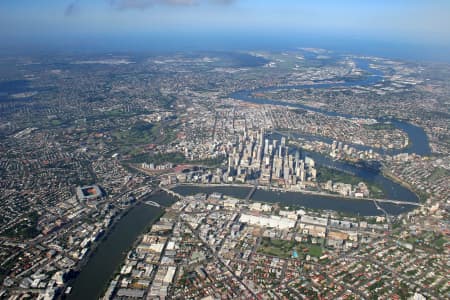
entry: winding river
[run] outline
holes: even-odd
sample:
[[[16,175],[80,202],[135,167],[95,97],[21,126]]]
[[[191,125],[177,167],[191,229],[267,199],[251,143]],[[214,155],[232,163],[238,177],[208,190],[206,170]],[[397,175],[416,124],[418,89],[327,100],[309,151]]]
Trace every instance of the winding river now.
[[[242,90],[230,94],[229,97],[247,102],[259,104],[267,104],[300,108],[306,110],[322,113],[326,115],[336,117],[355,118],[356,116],[308,106],[301,104],[290,103],[280,100],[255,97],[255,93],[284,89],[292,89],[329,88],[343,86],[367,86],[379,83],[382,79],[383,75],[381,71],[370,67],[369,62],[363,59],[356,59],[357,66],[364,71],[366,75],[362,79],[345,82],[333,83],[322,83],[299,85],[294,85],[267,87],[250,90]],[[418,202],[419,200],[416,194],[403,186],[381,175],[379,171],[368,168],[358,167],[349,163],[339,161],[335,161],[326,156],[316,153],[308,153],[306,154],[316,160],[319,164],[350,173],[375,183],[383,188],[387,198],[411,202]],[[404,131],[408,136],[411,142],[409,147],[405,149],[385,150],[375,149],[385,154],[395,155],[401,153],[415,153],[423,156],[431,153],[427,136],[423,129],[407,122],[395,119],[379,118],[378,122],[384,122],[388,121],[397,128]],[[304,196],[300,197],[305,207],[330,209],[354,213],[371,214],[375,213],[370,203],[363,204],[354,202],[347,199],[338,200],[314,196],[310,199],[310,196]],[[390,213],[394,214],[398,214],[412,209],[412,207],[405,207],[383,204]],[[317,139],[328,142],[332,140],[323,137],[299,135],[304,138],[313,139]],[[368,150],[369,147],[357,145],[351,145],[360,150]],[[287,204],[293,204],[286,197],[280,197],[285,199],[281,202]],[[263,193],[258,191],[252,199],[257,200],[257,195]],[[268,196],[261,200],[266,200],[270,198]],[[333,201],[332,205],[329,201]]]
[[[133,208],[120,220],[93,254],[76,279],[71,282],[73,289],[69,299],[98,299],[104,289],[126,255],[127,251],[142,231],[155,220],[162,210],[141,204]],[[262,190],[257,190],[252,197],[252,200],[277,203],[320,210],[332,210],[345,213],[364,215],[382,215],[381,211],[376,208],[374,202],[306,194],[297,192],[288,192],[284,193]],[[340,86],[373,85],[381,80],[382,76],[378,70],[371,69],[367,61],[357,60],[358,65],[367,72],[372,74],[358,81],[330,84],[324,84],[271,87],[232,93],[230,97],[244,101],[262,104],[271,104],[302,108],[307,110],[319,112],[332,116],[354,117],[353,116],[319,109],[299,104],[293,104],[271,99],[253,98],[252,93],[279,89],[298,88],[326,88]],[[351,173],[382,186],[388,198],[412,202],[418,202],[417,196],[406,188],[382,176],[375,170],[357,167],[348,163],[335,161],[325,156],[315,153],[306,153],[320,164]],[[430,154],[428,139],[423,129],[403,121],[390,119],[393,125],[407,133],[412,144],[407,150],[392,150],[392,154],[404,152],[426,155]],[[240,198],[245,198],[251,188],[245,187],[213,187],[179,186],[174,191],[184,195],[219,192],[223,194]],[[409,205],[399,205],[384,203],[379,204],[392,215],[397,215],[411,210],[415,207]],[[149,199],[164,205],[169,205],[177,200],[167,195],[159,193]],[[311,137],[320,139],[323,137]]]
[[[119,268],[126,256],[128,251],[140,234],[156,220],[163,213],[164,209],[139,203],[132,208],[114,225],[89,258],[86,265],[82,267],[81,271],[75,279],[71,281],[72,291],[70,295],[64,295],[67,300],[75,299],[91,300],[99,299],[102,295],[114,273],[118,271]],[[174,203],[177,199],[165,193],[157,193],[148,197],[144,200],[150,200],[165,206],[169,206]]]
[[[252,90],[242,90],[230,94],[229,97],[247,102],[259,104],[267,104],[291,107],[299,108],[310,111],[322,113],[328,116],[336,117],[355,118],[361,118],[358,116],[330,111],[320,108],[313,107],[297,103],[291,103],[280,100],[256,97],[253,94],[271,91],[285,89],[316,89],[321,88],[323,89],[337,87],[366,86],[377,84],[383,79],[383,75],[381,71],[370,67],[368,61],[361,59],[357,59],[356,62],[359,68],[363,70],[367,75],[361,79],[344,82],[332,83],[322,83],[299,85],[293,85],[266,87]],[[389,121],[392,125],[408,134],[409,139],[412,143],[408,148],[382,151],[376,148],[377,151],[392,155],[403,153],[413,153],[424,156],[431,153],[428,138],[424,130],[417,126],[407,122],[392,118],[381,118],[376,121],[383,122]],[[353,145],[355,148],[364,150],[369,147],[357,145]],[[314,137],[318,139],[327,139],[320,137]]]

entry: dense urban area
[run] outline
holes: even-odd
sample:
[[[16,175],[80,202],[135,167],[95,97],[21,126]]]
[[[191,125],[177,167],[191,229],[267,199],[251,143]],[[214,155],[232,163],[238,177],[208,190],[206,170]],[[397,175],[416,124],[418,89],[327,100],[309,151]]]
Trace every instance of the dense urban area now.
[[[0,210],[0,298],[11,299],[421,299],[450,299],[449,259],[450,251],[450,65],[412,62],[340,54],[323,49],[305,48],[287,52],[201,52],[168,54],[15,56],[0,58]],[[153,212],[118,251],[110,272],[104,271],[105,280],[89,290],[95,294],[84,294],[78,283],[93,261],[118,245],[104,248],[137,210]]]

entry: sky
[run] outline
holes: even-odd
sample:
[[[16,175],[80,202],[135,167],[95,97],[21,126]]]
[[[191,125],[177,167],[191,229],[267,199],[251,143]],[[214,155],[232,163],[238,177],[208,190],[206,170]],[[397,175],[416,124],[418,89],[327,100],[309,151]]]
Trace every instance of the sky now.
[[[39,48],[52,47],[68,48],[72,47],[127,48],[153,47],[158,48],[201,48],[205,50],[217,48],[243,48],[279,46],[312,46],[316,44],[346,44],[350,41],[358,47],[381,47],[382,43],[390,43],[394,49],[413,45],[416,49],[450,49],[450,0],[442,0],[259,0],[0,0],[0,48]]]

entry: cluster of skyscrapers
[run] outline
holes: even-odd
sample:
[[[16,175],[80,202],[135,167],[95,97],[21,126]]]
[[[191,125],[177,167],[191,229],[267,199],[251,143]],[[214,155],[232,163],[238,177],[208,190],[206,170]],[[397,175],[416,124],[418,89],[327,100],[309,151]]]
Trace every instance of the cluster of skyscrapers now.
[[[245,130],[244,135],[240,136],[238,141],[231,149],[228,155],[228,168],[227,172],[230,179],[239,182],[247,182],[250,180],[258,180],[260,184],[267,184],[271,183],[286,186],[292,186],[304,182],[313,181],[316,177],[317,173],[314,160],[308,157],[302,159],[298,150],[292,151],[286,143],[286,138],[282,136],[281,140],[266,138],[264,130],[253,132],[248,132]]]

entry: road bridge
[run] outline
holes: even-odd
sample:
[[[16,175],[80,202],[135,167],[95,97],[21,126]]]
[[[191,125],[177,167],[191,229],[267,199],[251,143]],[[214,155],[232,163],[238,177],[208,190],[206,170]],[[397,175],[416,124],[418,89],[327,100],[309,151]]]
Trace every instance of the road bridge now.
[[[258,186],[256,183],[249,192],[246,197],[245,200],[250,200],[251,198],[255,192]]]

